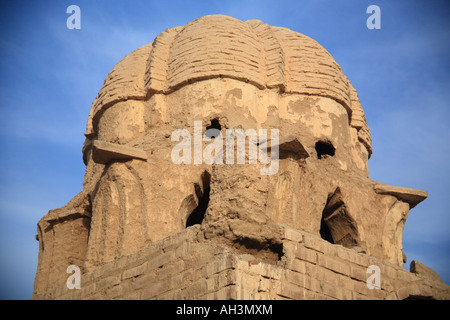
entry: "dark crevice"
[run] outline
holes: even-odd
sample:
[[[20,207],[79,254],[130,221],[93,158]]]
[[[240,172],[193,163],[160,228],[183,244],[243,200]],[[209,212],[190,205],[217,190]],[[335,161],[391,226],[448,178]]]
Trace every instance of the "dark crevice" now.
[[[208,207],[210,196],[210,180],[211,176],[206,170],[202,175],[202,183],[203,189],[197,184],[194,185],[195,190],[198,200],[198,205],[192,212],[187,219],[186,224],[186,228],[196,224],[201,224],[204,218],[206,211]]]
[[[337,188],[333,194],[329,195],[325,206],[322,213],[320,228],[320,234],[323,239],[333,244],[337,244],[349,248],[358,246],[359,238],[356,226],[356,222],[350,216],[346,207],[340,188]]]
[[[320,232],[321,238],[333,244],[334,244],[334,241],[330,230],[326,222],[325,221],[323,216],[322,216],[320,228]]]
[[[245,252],[252,255],[261,260],[267,263],[275,263],[281,260],[284,255],[282,243],[267,241],[262,241],[259,239],[253,239],[248,237],[245,237],[234,240],[233,248],[237,249],[241,252]]]

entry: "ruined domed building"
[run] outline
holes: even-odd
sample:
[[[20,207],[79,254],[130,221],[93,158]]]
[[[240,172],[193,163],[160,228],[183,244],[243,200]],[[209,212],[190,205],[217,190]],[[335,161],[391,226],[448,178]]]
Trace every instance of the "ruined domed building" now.
[[[285,28],[273,27],[256,20],[242,21],[222,15],[200,17],[184,26],[168,29],[155,38],[153,42],[134,51],[118,63],[106,78],[89,114],[83,154],[86,170],[82,191],[62,208],[51,210],[38,222],[39,259],[33,299],[395,299],[418,298],[449,299],[450,289],[430,268],[413,261],[411,273],[403,268],[406,259],[402,251],[402,234],[408,212],[427,197],[426,191],[388,185],[369,179],[368,160],[372,152],[370,132],[356,91],[331,55],[313,39]],[[78,266],[81,273],[80,289],[67,286],[69,266]]]

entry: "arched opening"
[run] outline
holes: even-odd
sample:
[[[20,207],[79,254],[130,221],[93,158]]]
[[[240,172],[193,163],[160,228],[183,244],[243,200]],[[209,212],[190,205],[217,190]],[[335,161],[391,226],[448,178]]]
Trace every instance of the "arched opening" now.
[[[322,214],[320,229],[321,238],[333,244],[338,244],[348,248],[358,246],[359,238],[355,222],[348,213],[340,190],[338,187],[334,193],[329,196]]]
[[[208,207],[209,202],[210,190],[210,183],[211,175],[206,171],[204,171],[201,177],[202,184],[202,188],[197,184],[194,185],[196,194],[198,199],[198,204],[196,208],[191,212],[187,218],[186,223],[186,228],[196,224],[201,224],[204,218],[204,216]]]

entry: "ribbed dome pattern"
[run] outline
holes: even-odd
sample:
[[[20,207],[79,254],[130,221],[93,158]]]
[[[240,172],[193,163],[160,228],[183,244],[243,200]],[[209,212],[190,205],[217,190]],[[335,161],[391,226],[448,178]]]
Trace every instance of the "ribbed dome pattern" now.
[[[87,134],[94,134],[93,122],[97,114],[114,103],[128,99],[144,100],[156,93],[168,94],[189,83],[196,81],[221,77],[231,78],[251,83],[260,89],[275,88],[284,93],[294,93],[328,97],[342,104],[348,112],[350,125],[358,130],[358,136],[371,155],[372,150],[370,134],[363,111],[355,90],[331,55],[313,39],[285,28],[272,27],[257,20],[251,20],[244,22],[234,18],[222,15],[212,15],[199,18],[182,27],[169,28],[156,37],[154,42],[134,51],[118,63],[108,76],[93,105],[88,124]]]

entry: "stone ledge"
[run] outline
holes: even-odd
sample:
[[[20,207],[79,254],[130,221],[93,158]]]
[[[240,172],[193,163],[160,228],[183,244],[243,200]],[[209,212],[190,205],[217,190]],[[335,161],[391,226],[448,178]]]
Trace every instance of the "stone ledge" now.
[[[410,207],[413,208],[418,204],[427,198],[428,195],[426,191],[415,189],[403,187],[393,186],[378,182],[376,182],[373,187],[375,192],[379,194],[389,194],[394,196],[410,204]]]

